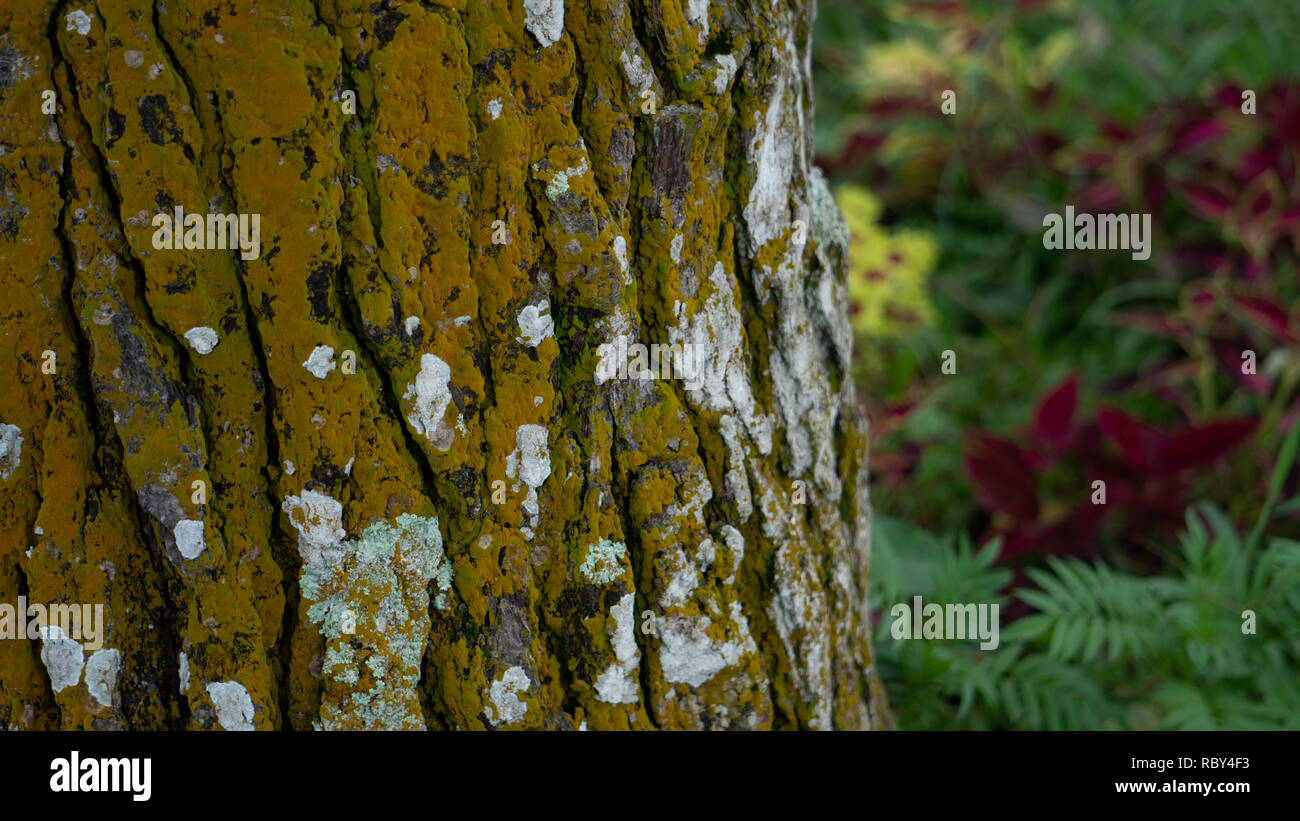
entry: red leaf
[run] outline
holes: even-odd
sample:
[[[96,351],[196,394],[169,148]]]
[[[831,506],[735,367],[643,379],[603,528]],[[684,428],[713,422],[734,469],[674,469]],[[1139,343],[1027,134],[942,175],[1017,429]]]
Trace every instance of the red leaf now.
[[[1058,451],[1064,447],[1069,436],[1078,396],[1078,379],[1075,374],[1071,374],[1041,399],[1035,411],[1031,432],[1035,439],[1052,450]]]
[[[1289,320],[1285,309],[1274,301],[1265,298],[1240,295],[1236,295],[1232,298],[1239,308],[1254,320],[1276,335],[1284,339],[1293,339],[1289,330]]]
[[[1108,179],[1104,179],[1095,183],[1078,195],[1076,199],[1080,209],[1092,212],[1109,212],[1119,208],[1123,192],[1117,183]]]
[[[1118,141],[1123,141],[1127,139],[1131,133],[1130,129],[1122,123],[1115,119],[1107,118],[1101,123],[1100,129],[1101,133]]]
[[[1163,179],[1155,179],[1148,183],[1146,187],[1145,200],[1149,209],[1153,212],[1159,211],[1164,202],[1167,192]]]
[[[929,107],[915,97],[901,94],[891,94],[889,95],[882,95],[872,100],[867,106],[867,113],[882,117],[928,111]]]
[[[1109,167],[1113,162],[1113,157],[1109,152],[1097,151],[1081,150],[1077,156],[1077,160],[1083,169],[1094,170]]]
[[[1221,246],[1213,248],[1202,246],[1190,246],[1178,250],[1178,255],[1182,265],[1188,268],[1194,268],[1209,274],[1215,274],[1228,263],[1229,257],[1220,250]]]
[[[1166,475],[1190,468],[1203,466],[1222,458],[1240,444],[1254,432],[1257,422],[1250,419],[1239,419],[1211,423],[1181,430],[1162,438],[1155,448],[1153,470],[1158,475]]]
[[[1110,318],[1111,322],[1122,327],[1130,328],[1165,337],[1189,344],[1194,340],[1183,318],[1152,312],[1129,311],[1131,312],[1117,312]]]
[[[1249,151],[1241,154],[1241,165],[1239,173],[1241,183],[1248,182],[1260,174],[1279,165],[1279,159],[1275,151],[1268,149],[1262,149],[1255,151]]]
[[[1207,188],[1186,184],[1182,184],[1178,189],[1185,199],[1203,216],[1216,221],[1222,220],[1226,215],[1230,206],[1230,201],[1222,195]]]
[[[819,163],[828,174],[832,174],[839,170],[851,167],[866,158],[872,156],[883,140],[882,136],[866,131],[858,131],[849,138],[837,157],[819,159]]]
[[[1239,382],[1248,390],[1260,396],[1266,397],[1271,393],[1272,385],[1271,380],[1259,374],[1248,374],[1242,372],[1243,359],[1240,357],[1243,352],[1239,346],[1228,342],[1219,341],[1214,343],[1215,353],[1228,372],[1231,378]]]
[[[1272,203],[1272,195],[1267,191],[1262,191],[1251,204],[1251,216],[1257,216],[1270,210]]]
[[[1267,273],[1266,261],[1261,261],[1252,257],[1244,259],[1243,264],[1243,270],[1247,279],[1253,281],[1257,281],[1263,274]]]
[[[1257,423],[1248,419],[1222,421],[1184,428],[1171,434],[1164,434],[1117,410],[1104,408],[1098,411],[1098,424],[1104,434],[1118,445],[1126,461],[1138,472],[1150,476],[1167,476],[1190,468],[1204,466],[1226,455],[1253,432]]]
[[[1227,84],[1219,89],[1215,95],[1220,104],[1227,107],[1239,110],[1242,100],[1241,95],[1242,89],[1238,86],[1234,84]]]
[[[975,494],[981,505],[989,510],[1006,512],[1018,520],[1032,522],[1037,518],[1038,506],[1032,471],[1023,459],[1019,449],[1016,445],[988,434],[978,433],[969,440],[964,457],[965,466],[974,484]]]
[[[1290,83],[1280,85],[1271,97],[1277,100],[1274,119],[1273,135],[1284,142],[1300,142],[1300,86]]]
[[[1035,547],[1038,540],[1036,528],[1025,527],[1021,529],[1006,531],[999,531],[992,533],[990,537],[1000,537],[1002,541],[998,557],[998,562],[1005,562]]]
[[[1154,441],[1156,434],[1139,421],[1118,410],[1107,408],[1099,408],[1097,414],[1097,422],[1102,432],[1118,446],[1125,461],[1135,470],[1145,474],[1149,468]]]
[[[1007,531],[997,533],[1003,540],[998,560],[1004,562],[1026,552],[1064,556],[1076,556],[1089,554],[1096,550],[1095,533],[1106,511],[1106,507],[1086,501],[1071,509],[1062,519],[1048,526],[1023,526]]]
[[[919,16],[931,17],[941,20],[956,13],[960,13],[965,11],[964,3],[959,0],[934,0],[930,2],[922,2],[914,4],[910,11]]]
[[[1226,133],[1226,129],[1215,119],[1206,119],[1198,122],[1183,131],[1177,139],[1170,152],[1175,156],[1189,152],[1200,146],[1221,136]]]
[[[1094,505],[1089,498],[1073,508],[1067,516],[1042,531],[1038,539],[1044,551],[1059,556],[1077,556],[1094,552],[1098,546],[1093,538],[1108,506]]]

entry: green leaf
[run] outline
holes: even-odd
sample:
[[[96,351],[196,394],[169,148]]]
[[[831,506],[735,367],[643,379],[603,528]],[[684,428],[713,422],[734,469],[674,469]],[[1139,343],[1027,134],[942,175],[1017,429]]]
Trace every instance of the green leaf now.
[[[1101,618],[1093,621],[1089,629],[1087,640],[1082,652],[1081,659],[1085,661],[1089,661],[1094,660],[1101,649],[1106,636],[1106,623]]]
[[[1285,480],[1297,458],[1297,453],[1300,449],[1300,423],[1295,423],[1292,427],[1283,443],[1273,470],[1265,503],[1247,541],[1246,550],[1248,554],[1252,553],[1263,533],[1264,528],[1271,514],[1271,510],[1281,492]]]

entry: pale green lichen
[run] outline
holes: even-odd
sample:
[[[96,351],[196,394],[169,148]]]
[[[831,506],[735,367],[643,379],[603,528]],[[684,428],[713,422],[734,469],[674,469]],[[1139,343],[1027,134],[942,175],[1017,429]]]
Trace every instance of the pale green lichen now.
[[[402,513],[394,526],[381,522],[370,525],[358,540],[338,543],[335,560],[316,565],[304,565],[301,580],[303,594],[311,603],[307,616],[320,627],[327,644],[322,666],[325,684],[318,729],[421,729],[425,724],[418,697],[420,665],[429,629],[429,582],[436,582],[439,606],[444,607],[452,579],[452,566],[445,556],[437,519]]]
[[[519,697],[520,693],[527,693],[532,685],[523,667],[513,666],[504,672],[501,678],[493,682],[487,693],[489,703],[486,714],[494,728],[518,722],[524,718],[528,709],[528,703]]]
[[[551,179],[546,188],[546,196],[553,202],[557,200],[560,195],[568,191],[568,175],[564,172],[559,172]]]
[[[569,178],[585,175],[589,169],[585,156],[581,157],[577,167],[571,167],[557,171],[551,178],[545,189],[546,196],[553,203],[563,194],[569,191]],[[538,173],[543,173],[542,163],[534,163],[533,170]]]
[[[618,578],[624,572],[621,563],[627,552],[625,544],[602,538],[598,543],[589,546],[585,557],[579,569],[583,576],[597,584],[606,584]]]
[[[810,226],[813,236],[821,239],[845,252],[849,246],[851,237],[850,230],[843,213],[834,198],[820,169],[815,166],[810,168],[807,184],[807,191],[810,213]]]

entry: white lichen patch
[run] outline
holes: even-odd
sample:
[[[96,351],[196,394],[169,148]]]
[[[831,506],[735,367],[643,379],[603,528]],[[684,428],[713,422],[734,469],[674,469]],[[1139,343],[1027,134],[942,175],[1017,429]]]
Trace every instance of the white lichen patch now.
[[[683,619],[666,619],[661,629],[660,663],[665,681],[698,687],[704,684],[725,668],[736,664],[744,657],[757,649],[748,630],[748,625],[738,601],[731,603],[729,631],[725,640],[718,640],[707,634],[713,622],[708,615],[702,615],[693,620]]]
[[[144,57],[143,52],[136,50],[126,50],[124,53],[124,60],[129,67],[136,68],[143,66]]]
[[[67,636],[60,626],[54,625],[40,626],[40,634],[43,642],[40,656],[49,676],[53,692],[57,693],[68,687],[77,685],[80,680],[84,662],[84,653],[81,643]]]
[[[22,431],[18,426],[10,424],[0,423],[0,480],[7,481],[13,473],[20,465],[23,441]]]
[[[549,304],[548,300],[542,300],[539,305],[526,305],[517,317],[517,323],[520,330],[517,340],[528,347],[535,347],[548,337],[553,336],[554,328],[553,320],[549,314]]]
[[[606,670],[599,675],[595,684],[597,698],[605,703],[621,704],[637,702],[639,690],[636,674],[639,663],[639,653],[635,641],[635,593],[629,592],[620,598],[620,602],[612,607],[607,624],[615,659]]]
[[[736,574],[739,570],[745,554],[744,536],[734,527],[730,525],[723,525],[720,529],[723,542],[726,546],[732,558],[732,564],[728,577],[724,580],[724,584],[729,585],[734,583]]]
[[[597,543],[588,547],[584,559],[579,568],[579,572],[588,580],[597,584],[606,584],[620,577],[623,572],[622,560],[628,554],[624,543],[601,538]]]
[[[296,470],[295,466],[293,462],[289,460],[285,460],[285,473],[291,476],[295,474]]]
[[[102,649],[93,653],[85,663],[85,676],[88,692],[101,706],[112,707],[113,697],[121,664],[121,653],[115,649]]]
[[[804,295],[805,291],[799,271],[802,265],[786,261],[778,269],[779,325],[776,344],[767,360],[776,407],[784,425],[789,454],[789,475],[802,476],[810,465],[814,468],[814,478],[817,485],[829,488],[838,483],[833,443],[836,412],[832,405],[831,389],[818,364],[821,351]]]
[[[245,687],[237,681],[207,683],[206,690],[216,710],[218,722],[222,728],[228,731],[251,731],[255,729],[254,723],[255,711],[254,705]]]
[[[549,432],[544,426],[533,424],[520,425],[516,432],[516,447],[507,457],[507,478],[516,478],[529,488],[522,506],[528,517],[528,523],[524,529],[526,537],[530,539],[539,514],[537,489],[551,473],[551,464],[548,446]],[[518,490],[520,482],[516,482],[513,489]]]
[[[730,410],[733,404],[728,392],[729,371],[740,370],[742,364],[737,361],[744,348],[743,322],[736,304],[734,290],[722,264],[717,262],[710,276],[712,291],[700,310],[688,320],[683,316],[679,316],[680,324],[669,329],[670,342],[693,342],[708,354],[703,364],[703,380],[698,391],[691,391],[692,398],[701,400],[709,410]],[[739,386],[748,387],[746,374],[737,373],[735,380]],[[684,314],[684,307],[679,307],[679,314]]]
[[[337,367],[337,363],[333,361],[334,350],[331,346],[318,345],[306,361],[301,364],[318,379],[325,379],[329,372]]]
[[[188,691],[190,683],[190,672],[187,654],[182,650],[179,655],[179,693],[184,694]]]
[[[528,709],[527,703],[519,698],[518,694],[528,692],[531,683],[524,669],[519,666],[513,666],[506,670],[501,678],[493,682],[485,695],[490,703],[487,710],[487,717],[494,727],[498,727],[514,723],[523,719]]]
[[[719,429],[728,453],[727,471],[724,476],[724,485],[728,495],[732,497],[741,522],[747,522],[752,514],[753,508],[751,489],[745,469],[745,460],[748,450],[741,438],[740,428],[734,416],[730,414],[724,414],[719,421]]]
[[[521,425],[515,432],[515,448],[506,459],[506,476],[512,479],[518,476],[522,482],[532,488],[539,488],[551,473],[551,455],[547,447],[547,441],[550,437],[550,432],[540,425]]]
[[[709,0],[688,0],[686,12],[687,19],[700,29],[697,42],[704,43],[709,32],[709,21],[708,16]]]
[[[629,263],[627,249],[627,240],[621,235],[617,235],[613,241],[613,253],[620,267],[620,272],[624,275],[625,281],[630,281]]]
[[[442,419],[451,399],[449,384],[451,374],[449,365],[435,354],[427,353],[421,357],[421,369],[414,384],[409,384],[403,398],[411,405],[411,411],[406,418],[415,430],[441,446],[444,437],[434,438],[442,428],[445,437],[450,437],[450,428]],[[444,443],[450,447],[449,438]]]
[[[813,713],[808,725],[814,729],[829,729],[831,724],[832,690],[830,663],[831,652],[830,638],[832,634],[827,597],[820,581],[815,561],[808,548],[794,543],[785,543],[777,550],[775,573],[776,591],[769,604],[768,613],[791,661],[791,672],[801,698],[812,707]]]
[[[420,327],[421,322],[419,317],[413,315],[406,318],[404,324],[405,333],[408,338],[414,335],[415,331]]]
[[[563,34],[564,14],[563,0],[524,0],[525,18],[525,26],[534,36],[543,47],[548,47],[558,41]]]
[[[672,546],[666,550],[662,561],[670,578],[660,599],[661,605],[666,608],[683,606],[687,604],[691,596],[699,586],[701,578],[701,571],[706,569],[711,562],[713,554],[712,542],[706,538],[697,552],[701,559],[707,557],[707,561],[697,562],[688,557],[680,546]]]
[[[680,264],[684,240],[682,234],[675,234],[670,244],[670,257],[675,264]]]
[[[678,324],[669,328],[669,342],[689,343],[704,354],[698,361],[700,368],[694,386],[686,385],[689,398],[710,410],[722,411],[735,410],[762,454],[770,454],[772,447],[771,421],[767,416],[757,412],[745,353],[746,349],[742,318],[736,303],[735,290],[722,264],[718,261],[712,270],[709,280],[711,291],[704,304],[688,317],[686,305],[678,304],[676,312]]]
[[[497,120],[501,115],[503,108],[500,98],[495,98],[487,103],[487,108],[492,120]]]
[[[738,68],[735,58],[731,54],[718,55],[715,59],[717,67],[714,77],[714,84],[715,92],[719,94],[725,94]]]
[[[205,326],[197,326],[184,333],[184,337],[195,351],[201,355],[207,355],[215,348],[219,341],[218,335],[213,328]]]
[[[688,524],[693,521],[698,526],[704,526],[704,508],[713,496],[713,490],[704,471],[697,470],[693,475],[694,481],[684,488],[682,503],[672,502],[665,506],[665,511],[671,519],[664,530],[671,535],[676,534],[682,524]]]
[[[629,55],[626,51],[622,51],[619,58],[629,85],[634,89],[633,102],[639,102],[640,96],[643,92],[652,88],[656,79],[652,70],[642,58],[640,54]]]
[[[794,174],[796,143],[784,124],[785,106],[788,78],[786,72],[778,72],[775,88],[768,97],[770,101],[762,127],[756,130],[748,148],[748,159],[755,171],[755,176],[743,214],[752,243],[751,248],[755,252],[769,241],[783,235],[789,223],[790,182]]]
[[[182,519],[173,527],[173,534],[178,551],[184,559],[192,560],[197,558],[206,548],[204,533],[204,523],[200,520]]]
[[[299,551],[307,566],[318,567],[323,565],[347,533],[341,525],[343,509],[342,504],[328,495],[314,490],[304,490],[301,496],[291,495],[282,502],[282,510],[289,516],[291,524],[299,531]]]
[[[92,23],[92,18],[84,11],[80,9],[76,9],[66,16],[66,31],[74,31],[84,36],[89,34]]]

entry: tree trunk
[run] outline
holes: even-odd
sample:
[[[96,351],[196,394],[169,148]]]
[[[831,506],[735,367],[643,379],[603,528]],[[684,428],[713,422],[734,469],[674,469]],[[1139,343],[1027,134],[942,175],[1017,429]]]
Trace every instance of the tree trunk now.
[[[871,728],[890,723],[870,653],[865,422],[847,372],[852,348],[843,274],[847,229],[811,159],[810,4],[689,0],[472,2],[177,0],[5,0],[0,17],[0,265],[7,288],[0,351],[16,379],[0,396],[0,601],[15,608],[0,650],[0,726],[15,728]],[[700,370],[639,372],[637,342],[703,352]],[[29,641],[18,601],[87,605],[81,627],[49,610],[41,637]],[[216,220],[168,238],[155,216],[246,214],[236,239]]]

